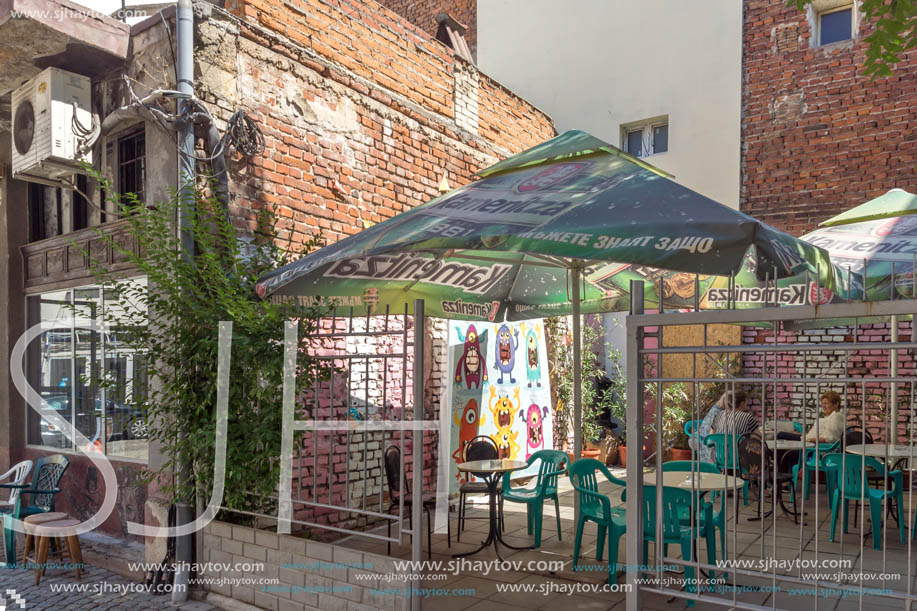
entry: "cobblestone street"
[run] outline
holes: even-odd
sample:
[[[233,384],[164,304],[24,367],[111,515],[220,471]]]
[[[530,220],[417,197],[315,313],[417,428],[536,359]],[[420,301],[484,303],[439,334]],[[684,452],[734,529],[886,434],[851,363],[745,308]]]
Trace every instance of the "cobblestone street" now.
[[[60,569],[49,570],[38,586],[34,585],[34,572],[29,570],[0,568],[0,610],[15,611],[22,609],[29,611],[66,611],[115,610],[146,611],[168,609],[187,611],[219,611],[218,607],[198,601],[191,601],[173,606],[169,595],[156,595],[138,590],[142,584],[128,580],[118,574],[96,567],[89,566],[78,583],[72,571]],[[74,586],[73,591],[63,591],[69,584]]]

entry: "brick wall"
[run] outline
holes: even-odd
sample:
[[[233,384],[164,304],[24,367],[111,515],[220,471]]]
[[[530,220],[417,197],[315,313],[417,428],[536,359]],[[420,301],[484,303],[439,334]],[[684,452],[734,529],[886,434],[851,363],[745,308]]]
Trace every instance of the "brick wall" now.
[[[435,18],[438,13],[447,13],[460,23],[466,26],[465,38],[472,53],[476,55],[477,0],[380,0],[381,4],[387,7],[431,36],[435,36],[438,25]]]
[[[863,41],[871,29],[862,23],[854,41],[813,48],[811,25],[806,16],[781,0],[746,0],[744,18],[742,154],[741,210],[796,235],[814,229],[817,223],[897,186],[913,192],[917,186],[914,168],[917,157],[917,116],[912,112],[917,100],[917,51],[905,53],[892,78],[871,81],[861,73],[866,47]]]
[[[410,608],[410,598],[403,596],[384,595],[371,592],[373,588],[410,588],[409,582],[396,580],[380,582],[377,576],[396,574],[393,560],[387,557],[303,539],[219,522],[211,522],[204,530],[203,559],[206,568],[201,577],[210,582],[203,587],[208,591],[272,611],[371,611],[375,610],[402,611]],[[238,583],[245,578],[271,580],[266,593],[258,583]],[[263,570],[242,571],[245,565],[263,565]]]
[[[807,384],[791,381],[765,384],[767,419],[772,420],[775,403],[777,418],[796,421],[809,427],[813,425],[820,406],[820,395],[829,390],[841,392],[843,406],[847,407],[847,425],[863,426],[879,442],[894,428],[883,419],[890,411],[891,384],[869,379],[890,377],[889,350],[884,345],[891,341],[891,329],[889,324],[863,324],[855,331],[853,327],[843,327],[779,332],[777,340],[780,345],[849,343],[854,341],[864,345],[861,350],[849,351],[829,349],[805,352],[789,350],[777,353],[746,353],[743,358],[743,375],[747,377],[774,377],[775,366],[779,379],[812,380]],[[905,438],[912,417],[911,404],[912,384],[898,383],[898,425],[899,443]],[[745,328],[742,341],[747,344],[774,344],[773,332],[768,329]],[[913,350],[898,350],[899,377],[914,376],[917,371]],[[912,334],[912,323],[906,322],[899,325],[899,342],[909,342]],[[752,390],[760,394],[749,403],[761,422],[760,384]],[[848,383],[830,381],[844,377],[858,380]],[[820,385],[815,378],[829,381]]]
[[[243,108],[265,133],[265,153],[248,161],[234,156],[230,164],[230,213],[242,232],[252,230],[258,209],[271,206],[278,214],[281,239],[300,245],[317,232],[328,244],[434,198],[444,175],[452,188],[470,181],[475,171],[554,136],[552,119],[460,59],[426,33],[375,2],[353,2],[229,0],[226,10],[199,3],[195,54],[199,71],[195,90],[214,115],[221,130],[235,108]],[[380,458],[391,437],[350,435],[350,456],[347,435],[323,434],[303,445],[302,472],[295,468],[294,499],[301,489],[304,499],[311,499],[316,488],[337,507],[361,505],[364,488],[372,496],[385,488]],[[432,319],[425,330],[426,354],[424,384],[425,406],[436,415],[442,381],[445,325]],[[299,509],[297,519],[358,528],[363,519],[330,509]],[[431,432],[424,438],[425,478],[430,486],[435,479],[437,436]],[[355,368],[348,379],[353,389],[366,378],[370,379],[369,404],[382,406],[383,384]],[[315,417],[347,419],[344,403],[338,413],[330,406]],[[400,376],[389,376],[389,398],[399,393]],[[332,469],[315,467],[315,457],[331,461]],[[398,404],[394,407],[409,413],[413,403]],[[408,363],[407,390],[409,400],[412,366]],[[335,387],[336,398],[347,397],[346,389]]]

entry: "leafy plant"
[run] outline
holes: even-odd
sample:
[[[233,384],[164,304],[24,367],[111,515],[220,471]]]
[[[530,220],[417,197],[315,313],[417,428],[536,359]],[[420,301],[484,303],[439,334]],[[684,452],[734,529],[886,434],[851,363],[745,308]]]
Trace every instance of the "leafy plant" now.
[[[684,429],[684,423],[691,419],[691,398],[687,391],[688,386],[681,382],[663,385],[661,407],[663,411],[662,418],[663,440],[669,448],[688,449],[688,437]],[[655,390],[655,385],[650,386]]]
[[[602,438],[604,431],[599,419],[606,411],[623,422],[626,409],[626,383],[617,364],[621,355],[609,345],[605,345],[610,359],[614,364],[614,371],[606,372],[600,355],[595,348],[602,345],[603,335],[601,327],[586,324],[582,326],[582,396],[583,414],[581,435],[584,442],[596,443]],[[573,397],[573,346],[569,336],[564,336],[563,340],[556,343],[557,356],[555,366],[557,395],[568,413],[564,426],[569,426],[570,416],[574,404]],[[599,391],[598,381],[607,375],[611,383],[605,391]]]
[[[300,339],[308,336],[316,326],[321,312],[289,304],[278,304],[260,300],[253,289],[260,275],[289,261],[291,252],[279,246],[276,216],[265,210],[257,218],[257,228],[250,240],[243,241],[220,202],[202,190],[195,190],[186,230],[194,246],[192,253],[182,245],[175,223],[182,211],[180,195],[175,194],[167,201],[147,207],[131,197],[125,206],[106,184],[109,204],[120,211],[139,247],[139,254],[119,242],[115,234],[98,231],[100,238],[147,279],[147,286],[124,281],[90,257],[93,272],[118,306],[107,308],[104,323],[118,327],[119,339],[146,358],[151,381],[146,396],[138,397],[138,409],[146,409],[150,441],[157,444],[167,459],[147,476],[147,481],[157,480],[166,492],[181,498],[208,497],[213,483],[218,329],[219,321],[234,321],[230,375],[226,478],[223,504],[233,509],[271,514],[275,507],[274,496],[280,472],[284,320],[297,320]],[[324,379],[329,373],[306,352],[306,342],[300,342],[297,358],[299,372],[310,371],[310,375],[296,375],[298,397],[317,367]],[[181,465],[189,465],[194,475],[189,481],[178,476]],[[305,244],[305,252],[318,245],[315,238]]]

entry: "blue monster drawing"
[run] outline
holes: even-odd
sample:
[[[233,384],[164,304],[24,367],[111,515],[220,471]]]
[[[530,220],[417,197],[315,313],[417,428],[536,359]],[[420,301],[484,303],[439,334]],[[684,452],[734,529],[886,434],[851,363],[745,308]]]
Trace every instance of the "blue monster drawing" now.
[[[526,369],[528,384],[530,389],[535,382],[539,388],[542,386],[541,380],[541,372],[538,347],[538,341],[540,338],[541,327],[537,324],[530,329],[526,330],[526,325],[522,322],[522,328],[525,335],[525,351]]]
[[[504,384],[504,375],[509,375],[511,385],[517,381],[512,376],[512,370],[515,364],[515,353],[519,344],[518,336],[520,331],[516,328],[511,335],[509,327],[505,323],[496,330],[497,335],[495,345],[495,368],[500,371],[500,377],[497,383]]]

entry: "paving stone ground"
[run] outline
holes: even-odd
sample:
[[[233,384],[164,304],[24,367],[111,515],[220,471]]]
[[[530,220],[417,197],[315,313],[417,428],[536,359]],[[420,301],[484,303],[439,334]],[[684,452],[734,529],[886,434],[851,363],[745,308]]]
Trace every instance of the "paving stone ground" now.
[[[142,584],[131,581],[113,572],[97,567],[88,566],[81,576],[81,580],[77,581],[72,570],[49,569],[37,587],[34,582],[34,572],[26,569],[0,567],[0,609],[5,605],[7,611],[82,611],[97,610],[126,611],[147,611],[169,609],[179,611],[219,611],[218,607],[202,602],[192,601],[172,606],[170,595],[157,595],[142,590]],[[13,589],[24,607],[17,603],[17,599],[8,592]],[[74,590],[67,592],[62,589],[72,583]],[[82,592],[75,589],[82,586]]]

